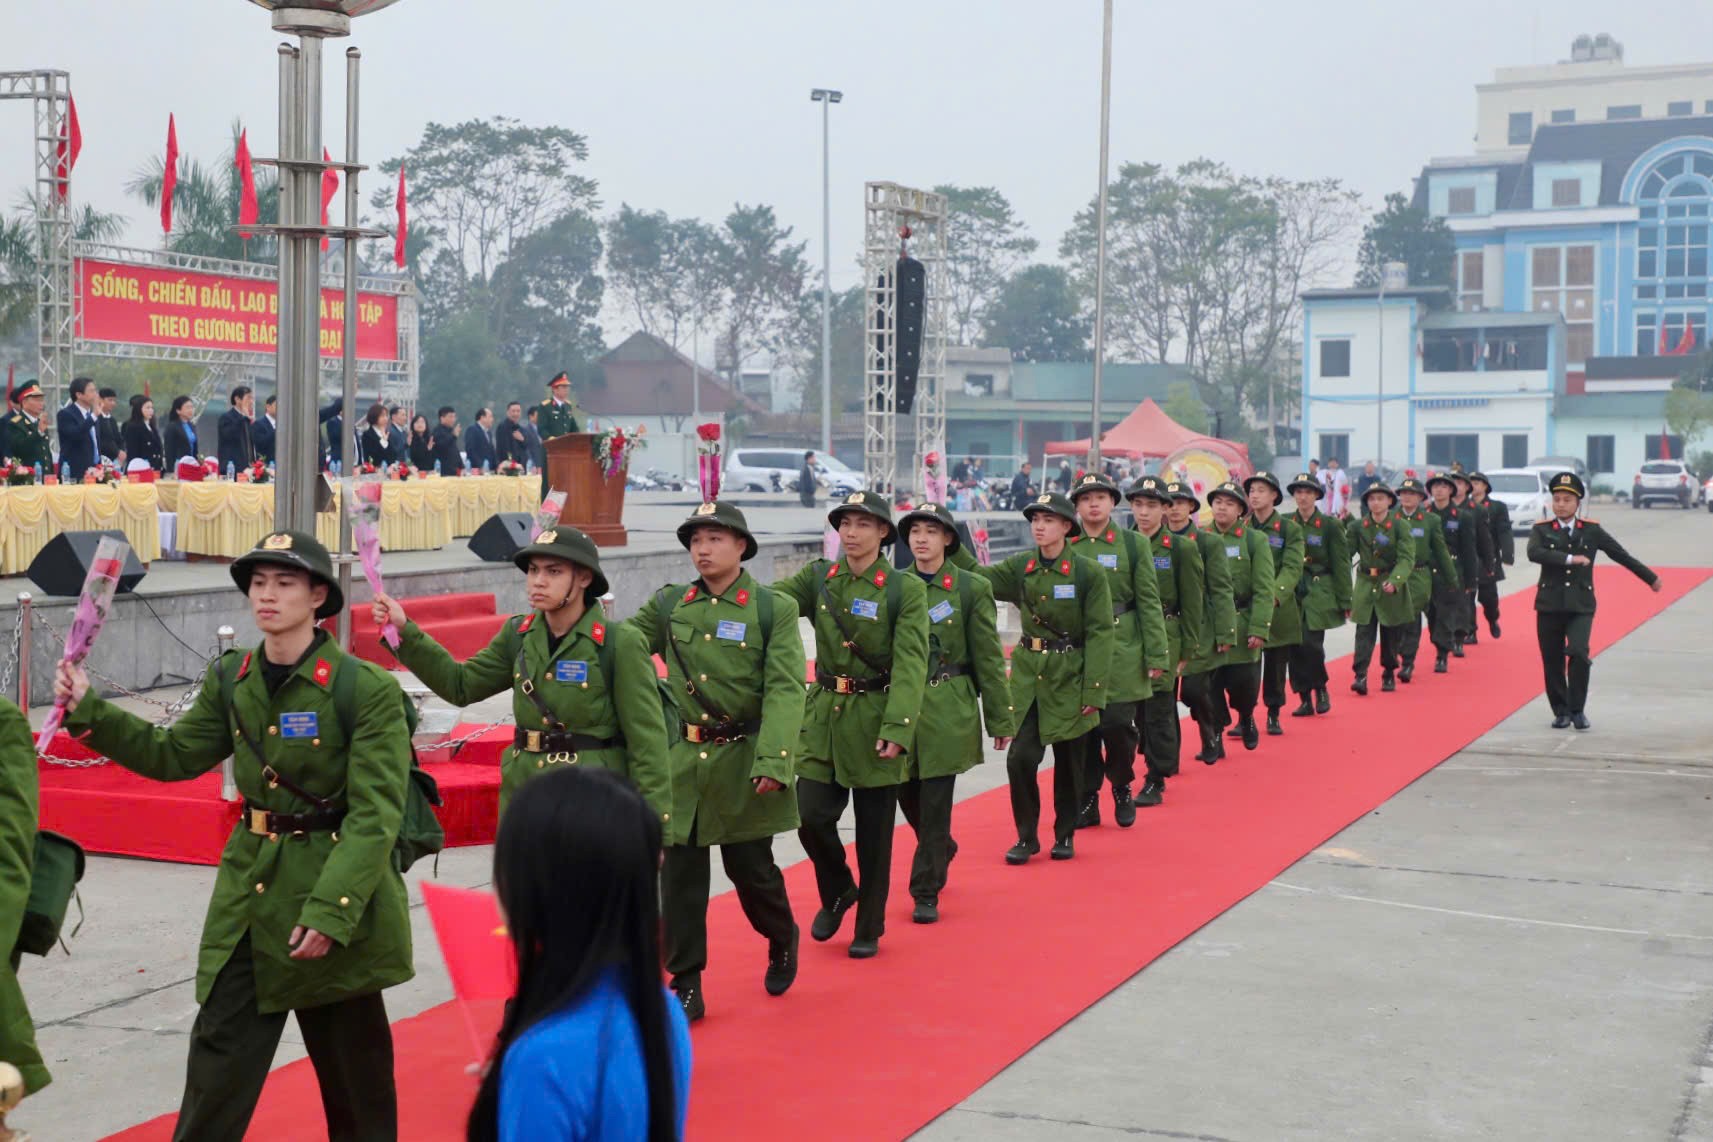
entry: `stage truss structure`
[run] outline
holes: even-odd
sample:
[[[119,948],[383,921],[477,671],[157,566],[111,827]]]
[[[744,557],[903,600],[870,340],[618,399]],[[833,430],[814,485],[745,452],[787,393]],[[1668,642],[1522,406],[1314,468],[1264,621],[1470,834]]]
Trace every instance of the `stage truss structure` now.
[[[935,450],[945,459],[945,409],[943,392],[949,286],[946,256],[947,198],[943,195],[886,182],[865,183],[864,271],[866,300],[865,312],[864,472],[867,489],[889,494],[897,487],[900,464],[904,464],[904,486],[914,487],[922,456]],[[905,251],[923,264],[925,276],[923,332],[918,378],[913,405],[915,428],[913,451],[901,456],[898,445],[897,378],[897,261]]]
[[[37,257],[34,271],[37,318],[38,380],[44,390],[48,410],[62,405],[73,371],[73,325],[74,321],[72,227],[67,178],[60,170],[61,153],[69,146],[70,74],[64,70],[40,69],[0,72],[0,100],[31,100],[34,114],[33,202]]]

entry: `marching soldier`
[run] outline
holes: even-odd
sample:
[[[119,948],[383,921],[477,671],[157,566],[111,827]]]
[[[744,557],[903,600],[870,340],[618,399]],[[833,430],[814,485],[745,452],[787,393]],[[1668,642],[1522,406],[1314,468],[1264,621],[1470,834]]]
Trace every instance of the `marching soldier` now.
[[[1010,798],[1019,841],[1004,855],[1008,864],[1022,865],[1040,851],[1038,829],[1041,810],[1038,770],[1048,744],[1053,747],[1054,861],[1074,858],[1074,834],[1081,805],[1082,738],[1097,727],[1104,706],[1115,638],[1110,589],[1096,562],[1073,557],[1068,539],[1080,526],[1074,505],[1063,493],[1042,493],[1023,508],[1036,549],[1019,553],[992,567],[977,568],[964,552],[958,563],[990,579],[996,599],[1018,604],[1023,616],[1023,636],[1013,650],[1011,683],[1014,705],[1025,711],[1007,757]]]
[[[773,837],[799,825],[791,771],[803,715],[804,658],[795,605],[757,582],[742,566],[759,550],[742,512],[731,504],[703,503],[676,531],[698,575],[689,585],[665,585],[627,622],[665,662],[678,707],[673,725],[671,809],[665,828],[661,886],[665,968],[689,1021],[700,1020],[706,1008],[700,981],[708,956],[706,918],[710,887],[710,848],[719,844],[723,867],[753,928],[769,942],[764,989],[775,997],[789,989],[797,975],[798,930],[772,849]]]
[[[13,396],[20,409],[5,418],[8,454],[15,465],[38,468],[42,476],[53,474],[51,445],[42,424],[42,416],[45,398],[39,383],[33,379],[19,384]]]
[[[811,925],[812,938],[823,943],[838,933],[844,914],[855,904],[858,914],[849,956],[863,960],[878,955],[878,940],[884,932],[896,808],[917,740],[928,669],[927,591],[917,575],[893,572],[879,554],[898,537],[885,496],[866,491],[851,494],[827,515],[841,539],[842,557],[838,562],[814,561],[775,588],[815,625],[816,677],[807,697],[798,762],[799,837],[814,866],[821,907]],[[854,802],[859,881],[852,877],[837,824],[848,802]]]
[[[929,670],[915,747],[911,754],[911,777],[900,792],[900,807],[918,839],[910,877],[914,923],[937,923],[939,896],[946,883],[948,866],[958,847],[950,834],[956,776],[983,761],[982,714],[996,750],[1006,750],[1016,732],[1016,717],[1008,682],[992,587],[984,577],[953,566],[947,558],[962,546],[951,511],[939,503],[924,503],[901,517],[898,525],[914,557],[914,570],[926,587],[929,625]]]
[[[1434,599],[1428,610],[1430,633],[1436,649],[1435,673],[1446,673],[1448,654],[1464,658],[1462,642],[1466,629],[1465,612],[1473,613],[1469,598],[1479,577],[1480,561],[1477,535],[1482,525],[1452,501],[1458,484],[1446,474],[1429,476],[1426,487],[1433,498],[1433,513],[1440,518],[1446,544],[1456,572],[1435,583]]]
[[[1463,596],[1457,644],[1454,650],[1454,657],[1464,657],[1463,646],[1478,644],[1477,597],[1479,586],[1497,556],[1488,521],[1488,509],[1474,500],[1472,477],[1459,470],[1451,473],[1456,486],[1451,500],[1465,520],[1464,526],[1474,530],[1477,563],[1475,574],[1464,576],[1462,582]]]
[[[0,697],[0,805],[0,910],[0,946],[10,952],[17,944],[29,894],[38,821],[39,789],[37,758],[29,722],[14,704]],[[0,1061],[16,1067],[22,1076],[25,1095],[39,1092],[52,1081],[36,1042],[34,1026],[17,974],[17,960],[0,955]],[[6,1105],[0,1101],[0,1140],[9,1141],[26,1137],[5,1125]]]
[[[1100,825],[1099,795],[1103,776],[1111,782],[1116,824],[1127,829],[1135,823],[1136,808],[1132,795],[1138,741],[1137,718],[1140,706],[1157,687],[1168,689],[1169,649],[1156,575],[1143,541],[1132,531],[1113,526],[1110,515],[1119,502],[1119,487],[1102,473],[1090,472],[1075,484],[1072,499],[1081,525],[1069,540],[1073,555],[1091,560],[1105,572],[1113,607],[1115,634],[1106,702],[1097,727],[1086,739],[1079,828]]]
[[[1595,557],[1601,551],[1659,592],[1663,586],[1657,574],[1626,551],[1597,521],[1576,517],[1585,493],[1583,481],[1571,471],[1555,473],[1550,482],[1553,519],[1534,524],[1526,551],[1530,561],[1540,565],[1540,580],[1536,595],[1537,633],[1545,677],[1546,692],[1554,715],[1553,728],[1590,729],[1585,707],[1591,666],[1590,639],[1596,605],[1593,579]]]
[[[511,689],[515,728],[512,746],[501,755],[500,816],[522,782],[560,764],[592,765],[628,776],[662,816],[663,830],[671,833],[671,787],[665,723],[654,669],[643,633],[631,625],[610,626],[599,598],[609,590],[594,543],[574,527],[548,528],[514,555],[514,562],[526,575],[530,613],[508,619],[487,646],[462,664],[412,621],[398,601],[384,594],[375,596],[372,612],[377,625],[390,621],[402,634],[395,657],[440,698],[460,708]]]
[[[1217,716],[1216,733],[1224,729],[1232,713],[1236,715],[1233,737],[1241,737],[1246,750],[1256,749],[1260,739],[1253,712],[1260,692],[1261,653],[1269,638],[1274,606],[1274,559],[1267,540],[1259,529],[1244,526],[1243,515],[1248,506],[1247,496],[1238,484],[1228,479],[1207,495],[1215,516],[1211,532],[1223,546],[1231,581],[1238,621],[1237,640],[1222,656],[1214,681],[1213,697]]]
[[[1470,473],[1471,502],[1483,510],[1491,558],[1484,566],[1478,589],[1478,600],[1487,622],[1490,634],[1496,639],[1500,637],[1500,604],[1497,584],[1505,578],[1504,566],[1514,565],[1515,555],[1511,520],[1508,508],[1502,501],[1491,498],[1491,484],[1482,472]]]
[[[1168,525],[1174,537],[1195,544],[1202,561],[1204,588],[1203,622],[1200,638],[1193,644],[1185,642],[1185,660],[1180,683],[1180,696],[1198,726],[1202,747],[1196,758],[1211,766],[1225,756],[1223,740],[1224,716],[1214,698],[1215,674],[1223,655],[1238,642],[1238,621],[1224,541],[1210,531],[1197,528],[1195,514],[1202,507],[1192,488],[1181,481],[1170,481],[1165,488],[1172,501],[1168,507]]]
[[[1365,514],[1346,523],[1356,562],[1351,617],[1357,625],[1351,691],[1364,696],[1368,693],[1367,676],[1378,633],[1383,691],[1396,690],[1395,677],[1401,644],[1409,623],[1420,623],[1409,582],[1415,566],[1416,541],[1407,522],[1393,512],[1399,498],[1383,481],[1371,485],[1364,495]]]
[[[1396,494],[1402,506],[1394,514],[1409,531],[1413,542],[1414,565],[1409,580],[1409,592],[1412,616],[1399,638],[1399,653],[1402,664],[1397,677],[1406,684],[1412,680],[1421,637],[1423,622],[1432,602],[1445,583],[1455,582],[1456,570],[1445,541],[1443,522],[1437,514],[1423,508],[1427,492],[1416,478],[1408,477],[1400,483]],[[1436,672],[1446,672],[1436,661]]]
[[[1167,483],[1157,476],[1143,476],[1131,485],[1128,494],[1137,532],[1149,545],[1149,563],[1156,577],[1168,646],[1168,674],[1142,704],[1138,720],[1148,775],[1136,803],[1145,808],[1161,804],[1167,779],[1179,773],[1181,741],[1177,703],[1180,676],[1201,643],[1206,587],[1200,546],[1192,539],[1174,536],[1165,523],[1171,498]]]
[[[1305,537],[1296,519],[1277,512],[1285,497],[1275,476],[1261,470],[1244,481],[1244,489],[1248,499],[1250,527],[1262,534],[1271,550],[1274,568],[1273,587],[1274,608],[1269,635],[1262,655],[1262,694],[1267,713],[1267,732],[1271,737],[1283,734],[1280,717],[1286,699],[1288,667],[1293,648],[1302,641],[1302,614],[1297,589],[1302,577],[1305,557]]]
[[[1289,666],[1291,686],[1301,700],[1291,716],[1302,717],[1329,713],[1330,705],[1324,640],[1326,631],[1343,625],[1352,606],[1351,589],[1351,554],[1344,524],[1318,510],[1317,498],[1325,493],[1312,474],[1299,474],[1287,487],[1297,506],[1295,521],[1304,536],[1304,570],[1295,591],[1302,613],[1303,639],[1292,647]]]
[[[346,654],[315,624],[344,606],[327,551],[313,536],[280,530],[231,564],[232,577],[246,594],[264,641],[253,650],[229,652],[211,665],[194,705],[170,727],[152,725],[91,693],[82,667],[61,663],[55,693],[69,708],[67,728],[120,765],[156,780],[185,781],[211,771],[230,755],[245,806],[221,857],[201,939],[196,991],[200,1007],[190,1038],[188,1073],[175,1139],[241,1139],[263,1088],[288,1013],[294,1012],[319,1081],[330,1139],[393,1139],[398,1135],[392,1037],[381,992],[414,976],[407,894],[394,852],[409,793],[412,758],[405,697],[390,673]]]

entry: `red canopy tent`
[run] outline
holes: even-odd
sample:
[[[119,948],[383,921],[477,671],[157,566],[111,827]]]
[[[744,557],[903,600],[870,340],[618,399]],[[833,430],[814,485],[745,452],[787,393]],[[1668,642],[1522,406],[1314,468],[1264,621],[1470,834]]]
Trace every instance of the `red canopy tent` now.
[[[1190,442],[1204,439],[1201,434],[1187,428],[1172,419],[1152,398],[1146,399],[1122,420],[1103,435],[1101,445],[1102,457],[1133,459],[1162,459]],[[1086,456],[1091,446],[1091,439],[1077,441],[1049,442],[1044,449],[1047,456]]]

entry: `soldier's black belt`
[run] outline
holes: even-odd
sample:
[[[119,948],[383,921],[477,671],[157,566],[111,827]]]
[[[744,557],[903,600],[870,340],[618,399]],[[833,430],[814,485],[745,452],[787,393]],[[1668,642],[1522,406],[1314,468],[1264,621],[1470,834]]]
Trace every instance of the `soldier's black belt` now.
[[[742,722],[728,722],[712,725],[681,723],[682,734],[686,741],[694,743],[726,743],[742,741],[760,731],[761,723],[759,719]]]
[[[1069,638],[1047,639],[1024,637],[1019,641],[1019,646],[1030,651],[1049,653],[1063,653],[1073,650],[1082,649],[1084,645],[1081,641]]]
[[[1181,617],[1181,608],[1176,606],[1168,606],[1162,605],[1162,614],[1165,619],[1172,619]]]
[[[838,694],[854,694],[886,690],[890,684],[890,672],[871,677],[861,678],[836,675],[817,669],[815,677],[817,685]]]
[[[538,730],[517,728],[514,732],[513,747],[531,753],[554,752],[578,752],[622,747],[626,743],[622,735],[610,738],[599,738],[588,735],[566,731]]]
[[[942,682],[953,677],[971,675],[971,668],[966,664],[947,664],[940,667],[937,671],[930,675],[928,682],[930,686],[936,686]]]
[[[345,817],[345,811],[340,809],[319,810],[300,814],[293,814],[273,812],[257,807],[245,801],[243,819],[250,833],[262,836],[294,835],[312,832],[329,832],[336,831]]]
[[[1364,569],[1368,577],[1373,578],[1381,578],[1387,573],[1387,569],[1380,567],[1366,567]]]
[[[1120,616],[1134,610],[1134,602],[1113,603],[1113,614],[1115,619]]]

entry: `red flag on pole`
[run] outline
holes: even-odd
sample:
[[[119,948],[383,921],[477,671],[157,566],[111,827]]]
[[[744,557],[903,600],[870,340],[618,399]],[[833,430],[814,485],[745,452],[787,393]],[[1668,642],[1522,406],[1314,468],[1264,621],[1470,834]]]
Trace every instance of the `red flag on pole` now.
[[[403,269],[406,264],[407,210],[407,200],[405,170],[401,163],[395,202],[397,217],[394,258],[396,267]]]
[[[1670,434],[1668,425],[1662,425],[1660,456],[1659,458],[1663,460],[1669,460],[1673,458],[1671,455]]]
[[[1696,339],[1693,325],[1686,321],[1683,333],[1677,345],[1673,351],[1674,355],[1688,355],[1695,349]]]
[[[169,124],[163,173],[160,208],[163,233],[170,233],[172,226],[172,204],[177,181],[177,166],[179,155],[175,118],[169,112]]]
[[[67,197],[70,175],[81,152],[82,140],[81,131],[74,97],[68,97],[67,137],[58,144],[57,182],[59,196],[63,199]]]
[[[1656,355],[1670,355],[1670,351],[1668,337],[1668,331],[1662,320],[1659,330]]]
[[[252,158],[247,143],[247,130],[243,130],[236,146],[235,163],[240,179],[240,198],[238,212],[238,221],[241,239],[250,239],[253,232],[241,228],[259,221],[259,207],[254,177]]]
[[[325,169],[321,177],[321,226],[328,226],[329,207],[339,188],[339,173],[332,169]],[[331,241],[324,235],[321,240],[320,248],[324,252],[328,250]],[[323,161],[330,163],[332,158],[324,146]]]
[[[478,1031],[470,1004],[498,1005],[511,998],[515,991],[515,954],[495,898],[491,893],[451,887],[423,881],[423,898],[478,1058],[485,1055],[493,1038]]]

